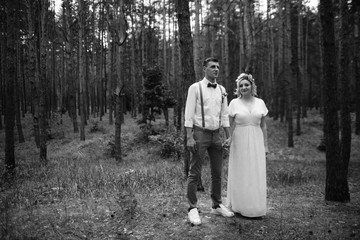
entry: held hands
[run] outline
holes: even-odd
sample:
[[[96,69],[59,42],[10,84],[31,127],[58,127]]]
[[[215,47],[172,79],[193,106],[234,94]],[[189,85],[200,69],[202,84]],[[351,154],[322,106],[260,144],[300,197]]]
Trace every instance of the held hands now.
[[[190,137],[192,138],[187,138],[187,149],[192,152],[196,152],[197,150],[196,142],[195,142],[194,138]]]
[[[229,148],[231,143],[231,137],[230,137],[226,139],[223,144],[223,148]]]

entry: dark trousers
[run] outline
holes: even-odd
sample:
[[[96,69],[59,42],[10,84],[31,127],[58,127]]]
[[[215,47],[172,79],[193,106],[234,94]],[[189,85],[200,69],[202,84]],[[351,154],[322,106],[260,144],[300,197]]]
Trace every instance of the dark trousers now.
[[[211,131],[207,130],[203,130],[195,127],[193,132],[194,140],[196,141],[197,151],[191,154],[188,181],[187,195],[190,207],[191,208],[197,207],[197,198],[196,194],[197,192],[198,182],[200,178],[205,154],[207,150],[209,157],[210,161],[211,173],[211,198],[214,206],[218,206],[221,202],[221,179],[223,162],[222,153],[222,143],[220,138],[220,134],[219,130]]]

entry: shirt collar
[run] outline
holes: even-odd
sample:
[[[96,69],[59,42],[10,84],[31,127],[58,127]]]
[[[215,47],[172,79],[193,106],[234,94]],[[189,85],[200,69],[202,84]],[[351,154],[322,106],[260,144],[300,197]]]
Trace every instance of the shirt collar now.
[[[210,81],[205,77],[204,77],[202,81],[203,81],[203,83],[207,85],[209,83],[213,83]],[[214,82],[216,84],[218,84],[216,80]]]

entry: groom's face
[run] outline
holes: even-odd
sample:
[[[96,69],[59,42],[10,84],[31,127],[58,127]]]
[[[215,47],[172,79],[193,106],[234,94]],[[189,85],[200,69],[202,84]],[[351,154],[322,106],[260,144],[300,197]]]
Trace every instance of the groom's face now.
[[[213,62],[211,61],[207,63],[203,68],[205,75],[205,76],[208,80],[213,82],[218,77],[219,73],[219,63],[217,62]]]

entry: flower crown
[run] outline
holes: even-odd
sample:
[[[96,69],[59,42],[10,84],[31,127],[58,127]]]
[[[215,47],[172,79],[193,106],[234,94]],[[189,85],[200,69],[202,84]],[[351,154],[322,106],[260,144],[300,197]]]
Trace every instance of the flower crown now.
[[[241,73],[237,78],[237,79],[235,80],[237,84],[239,81],[246,79],[247,80],[249,80],[253,85],[255,82],[255,81],[251,74]]]

